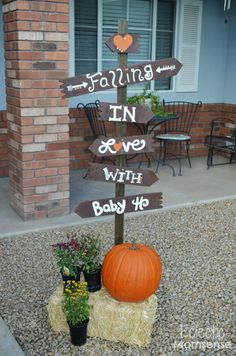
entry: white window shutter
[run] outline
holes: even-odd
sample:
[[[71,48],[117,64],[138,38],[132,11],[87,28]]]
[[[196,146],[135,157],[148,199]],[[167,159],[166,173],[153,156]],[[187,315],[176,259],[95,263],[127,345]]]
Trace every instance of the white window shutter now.
[[[199,62],[200,52],[201,31],[202,17],[202,0],[181,0],[180,4],[179,33],[178,50],[178,54],[177,59],[184,65],[178,74],[176,80],[176,91],[187,92],[198,91],[198,85]]]

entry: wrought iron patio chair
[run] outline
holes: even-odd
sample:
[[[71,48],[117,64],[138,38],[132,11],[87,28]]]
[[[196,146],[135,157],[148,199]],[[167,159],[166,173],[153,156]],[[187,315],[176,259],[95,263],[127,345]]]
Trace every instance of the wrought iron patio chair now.
[[[216,119],[212,120],[211,124],[211,128],[210,135],[205,136],[205,144],[208,148],[207,166],[209,170],[210,166],[218,165],[236,163],[236,162],[233,162],[233,158],[236,157],[236,124],[233,120],[225,118]],[[222,157],[229,158],[226,160],[221,160],[213,163],[213,158],[216,154],[221,155],[221,159]]]
[[[86,115],[93,135],[94,140],[107,137],[107,134],[105,125],[104,121],[102,121],[98,119],[99,115],[99,109],[100,103],[98,99],[94,102],[88,103],[84,105],[83,103],[78,103],[77,105],[77,109],[84,109]],[[95,162],[97,157],[94,154],[93,161],[94,162]],[[103,157],[99,159],[102,162],[106,159]]]
[[[155,138],[160,142],[160,146],[159,161],[166,162],[167,155],[178,160],[179,166],[179,175],[182,175],[182,168],[181,161],[183,156],[187,156],[190,169],[191,167],[191,163],[190,159],[189,150],[191,140],[191,136],[190,134],[193,123],[196,117],[197,110],[199,109],[202,104],[202,102],[195,103],[183,101],[177,101],[165,102],[163,99],[163,104],[165,111],[173,114],[178,116],[177,120],[166,121],[164,125],[164,133],[158,134]],[[185,145],[186,155],[183,155],[182,150],[182,145]],[[168,146],[172,146],[172,151],[168,150]],[[173,149],[173,144],[177,145]]]

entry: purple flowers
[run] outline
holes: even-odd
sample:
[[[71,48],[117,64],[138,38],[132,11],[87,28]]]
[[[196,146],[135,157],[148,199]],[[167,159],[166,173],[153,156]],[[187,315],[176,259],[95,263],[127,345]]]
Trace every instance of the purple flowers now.
[[[75,251],[79,251],[81,248],[79,243],[74,239],[73,239],[68,242],[60,242],[52,245],[53,249],[59,249]]]

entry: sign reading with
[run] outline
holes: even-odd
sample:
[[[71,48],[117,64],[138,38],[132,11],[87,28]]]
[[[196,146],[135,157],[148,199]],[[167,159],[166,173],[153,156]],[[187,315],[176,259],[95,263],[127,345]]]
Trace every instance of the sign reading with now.
[[[89,148],[90,151],[99,157],[107,156],[122,155],[126,154],[135,153],[153,152],[155,150],[152,146],[152,135],[143,135],[139,136],[135,136],[119,137],[114,138],[96,139]]]
[[[134,53],[138,52],[139,46],[138,40],[140,36],[141,35],[135,34],[125,34],[123,35],[116,33],[108,39],[105,43],[109,49],[113,52],[128,53]]]
[[[147,105],[123,105],[108,103],[101,103],[100,110],[100,120],[107,121],[117,122],[132,123],[144,123],[144,124],[150,121],[154,116],[154,115],[150,109]]]
[[[79,204],[77,208],[73,211],[77,214],[83,218],[92,217],[96,217],[106,215],[116,214],[120,215],[129,212],[135,212],[155,209],[162,208],[162,193],[158,192],[159,193],[154,193],[135,195],[126,197],[122,197],[107,199],[89,201],[85,201]]]
[[[88,171],[87,174],[86,179],[91,180],[108,182],[115,183],[121,183],[133,185],[150,186],[158,180],[158,178],[152,170],[145,170],[129,168],[125,167],[121,167],[113,165],[107,165],[96,163],[89,163]]]
[[[100,91],[116,88],[147,81],[158,80],[176,75],[179,71],[182,65],[176,58],[168,58],[160,60],[129,66],[123,68],[119,68],[88,74],[73,77],[61,80],[62,84],[61,87],[65,98]]]

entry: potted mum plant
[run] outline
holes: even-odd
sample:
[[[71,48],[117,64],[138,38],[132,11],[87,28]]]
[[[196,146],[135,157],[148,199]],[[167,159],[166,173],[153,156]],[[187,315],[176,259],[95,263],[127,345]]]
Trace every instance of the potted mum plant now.
[[[62,302],[62,308],[65,314],[69,328],[70,332],[71,341],[73,345],[80,346],[86,343],[87,337],[87,328],[89,320],[89,309],[88,300],[89,296],[86,282],[81,283],[77,281],[72,280],[70,281],[64,281],[64,292]]]
[[[101,275],[100,252],[100,242],[99,238],[94,236],[90,234],[83,234],[80,239],[81,251],[81,255],[82,269],[84,276],[85,280],[88,284],[88,291],[93,292],[97,291],[101,289]]]
[[[68,242],[62,242],[52,245],[53,250],[53,254],[56,260],[56,262],[59,268],[62,275],[63,280],[67,280],[74,279],[78,280],[80,279],[81,267],[81,247],[79,243],[74,239],[72,239]]]

